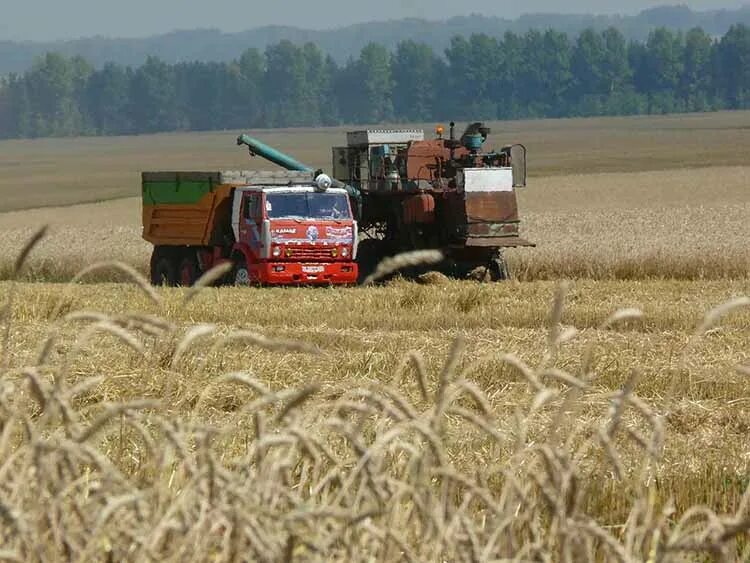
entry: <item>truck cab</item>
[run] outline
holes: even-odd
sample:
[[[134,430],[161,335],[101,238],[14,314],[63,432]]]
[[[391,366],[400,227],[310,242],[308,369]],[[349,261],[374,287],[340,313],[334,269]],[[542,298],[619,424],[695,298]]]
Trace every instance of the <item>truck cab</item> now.
[[[347,192],[343,189],[329,188],[322,190],[316,185],[293,185],[289,186],[252,186],[235,188],[232,209],[232,228],[236,242],[234,246],[232,280],[236,285],[261,284],[279,285],[296,284],[341,284],[356,283],[358,273],[355,261],[358,241],[357,224],[354,220]]]

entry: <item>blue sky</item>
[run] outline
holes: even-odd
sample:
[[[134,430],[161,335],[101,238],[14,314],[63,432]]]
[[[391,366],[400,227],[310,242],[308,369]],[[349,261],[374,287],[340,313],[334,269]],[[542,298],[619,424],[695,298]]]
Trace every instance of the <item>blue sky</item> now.
[[[225,31],[240,31],[267,24],[277,24],[322,29],[358,22],[409,17],[441,19],[457,15],[467,15],[472,12],[514,18],[523,13],[543,12],[610,13],[635,13],[644,8],[667,3],[687,4],[694,9],[705,9],[738,7],[749,0],[664,0],[660,1],[640,0],[526,0],[522,2],[501,0],[473,0],[466,2],[446,0],[271,0],[263,2],[256,0],[0,0],[0,39],[31,40],[63,39],[98,35],[126,37],[138,37],[180,29],[203,27],[219,28]]]

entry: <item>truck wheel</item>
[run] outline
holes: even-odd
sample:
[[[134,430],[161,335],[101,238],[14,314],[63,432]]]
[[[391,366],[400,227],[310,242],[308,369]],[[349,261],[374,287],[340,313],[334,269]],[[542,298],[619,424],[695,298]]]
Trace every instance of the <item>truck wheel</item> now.
[[[157,286],[175,286],[177,282],[177,271],[173,257],[171,252],[164,248],[156,248],[152,257],[151,268],[151,284]]]
[[[507,261],[503,254],[500,254],[493,258],[489,267],[490,279],[494,282],[511,280],[511,276]]]
[[[233,259],[234,265],[231,272],[230,284],[237,286],[250,286],[250,281],[249,268],[248,268],[245,257],[237,254]]]
[[[189,252],[181,261],[178,271],[178,278],[177,280],[180,285],[184,287],[189,287],[193,286],[200,276],[200,269],[198,263],[197,258],[193,252]]]

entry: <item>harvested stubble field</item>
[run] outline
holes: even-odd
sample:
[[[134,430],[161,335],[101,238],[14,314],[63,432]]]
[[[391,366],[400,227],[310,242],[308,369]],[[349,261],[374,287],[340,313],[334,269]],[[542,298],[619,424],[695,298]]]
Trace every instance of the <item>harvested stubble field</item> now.
[[[93,261],[117,259],[144,272],[149,247],[140,241],[138,199],[0,214],[3,279],[16,277],[16,258],[38,224],[51,224],[50,232],[30,253],[17,282],[0,282],[3,307],[0,359],[0,558],[23,560],[166,560],[659,561],[748,560],[750,515],[750,383],[750,265],[747,252],[749,131],[750,113],[644,120],[592,120],[502,125],[515,132],[528,130],[541,165],[522,199],[528,234],[540,247],[511,254],[519,280],[497,286],[435,279],[428,285],[395,281],[381,287],[341,289],[256,289],[152,290],[113,266],[88,272],[81,282],[129,282],[60,285]],[[116,158],[131,183],[120,196],[137,190],[137,168],[183,166],[208,138],[224,140],[223,134],[120,140],[41,141],[48,160],[67,142],[84,178],[84,159],[106,185],[107,151],[128,150]],[[39,190],[44,171],[18,152],[19,166],[29,166],[30,202],[75,203],[63,189]],[[279,145],[294,153],[289,133],[277,133]],[[96,200],[91,184],[74,197]],[[324,153],[295,151],[312,162]],[[562,142],[567,129],[579,147]],[[561,278],[574,278],[563,292]]]

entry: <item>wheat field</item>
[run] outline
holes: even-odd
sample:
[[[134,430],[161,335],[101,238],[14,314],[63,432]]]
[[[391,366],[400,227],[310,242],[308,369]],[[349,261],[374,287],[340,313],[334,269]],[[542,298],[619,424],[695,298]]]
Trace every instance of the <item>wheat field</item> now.
[[[537,248],[513,250],[508,253],[512,273],[518,280],[527,281],[575,278],[607,280],[674,279],[692,280],[741,278],[750,275],[750,254],[748,250],[748,218],[750,214],[750,167],[717,167],[701,169],[543,177],[535,180],[519,196],[523,219],[522,230],[525,236],[537,244]],[[38,225],[50,225],[50,236],[39,245],[25,273],[26,280],[67,282],[85,264],[115,258],[146,274],[151,248],[140,236],[140,201],[134,197],[109,202],[4,213],[0,215],[0,242],[7,251],[0,260],[0,279],[7,279],[12,270],[13,257]],[[93,281],[112,281],[109,271]]]
[[[450,281],[439,276],[347,289],[151,289],[142,279],[150,249],[140,238],[138,198],[26,210],[9,201],[0,217],[0,376],[0,559],[12,561],[742,561],[750,559],[750,452],[747,437],[750,426],[750,264],[747,231],[749,214],[746,113],[655,119],[537,122],[500,125],[535,138],[542,169],[520,196],[525,232],[539,247],[509,254],[515,280],[500,284]],[[41,141],[45,159],[61,154],[94,167],[104,183],[109,162],[135,168],[160,141],[157,136],[136,139]],[[13,156],[30,174],[29,202],[73,203],[98,199],[90,185],[72,194],[46,183],[46,165],[16,151]],[[176,135],[162,156],[175,162],[200,148],[209,136]],[[40,225],[50,225],[44,237],[32,238]],[[74,182],[72,163],[60,180]],[[578,148],[563,141],[566,130]],[[585,170],[569,163],[574,154]]]

